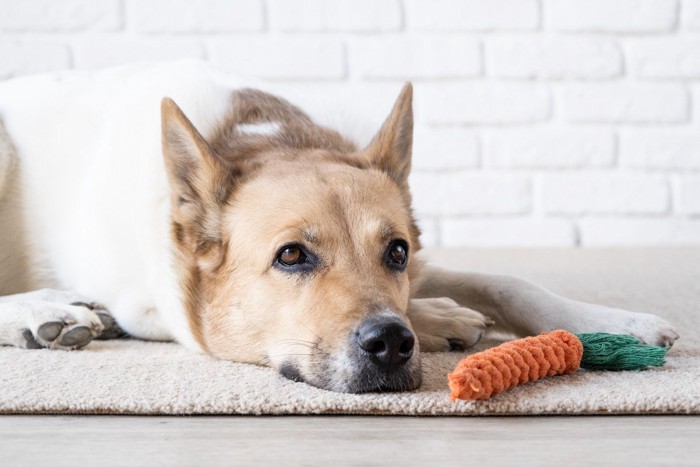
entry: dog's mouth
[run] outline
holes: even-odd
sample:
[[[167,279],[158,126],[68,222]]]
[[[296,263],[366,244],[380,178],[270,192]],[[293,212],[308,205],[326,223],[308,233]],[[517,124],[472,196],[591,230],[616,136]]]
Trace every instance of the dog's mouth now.
[[[409,363],[393,369],[380,369],[370,363],[357,365],[351,365],[345,364],[333,371],[330,364],[325,364],[310,375],[304,375],[298,366],[291,362],[284,362],[277,371],[285,378],[295,382],[305,383],[318,388],[335,392],[354,393],[401,392],[415,390],[420,386],[422,379],[420,360],[416,354]]]
[[[403,392],[417,389],[421,383],[421,377],[420,364],[416,364],[415,368],[409,367],[404,367],[400,369],[389,373],[385,373],[378,371],[373,368],[363,371],[358,377],[351,381],[347,382],[347,389],[343,392],[356,393],[383,392]]]

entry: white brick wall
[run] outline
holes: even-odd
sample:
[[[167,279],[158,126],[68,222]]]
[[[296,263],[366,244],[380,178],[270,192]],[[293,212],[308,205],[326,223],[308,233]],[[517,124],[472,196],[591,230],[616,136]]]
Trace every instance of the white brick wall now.
[[[377,125],[388,111],[401,82],[410,79],[415,82],[416,124],[413,186],[416,209],[427,245],[460,246],[587,246],[700,244],[700,0],[200,0],[0,0],[0,78],[66,68],[93,68],[140,60],[165,60],[184,57],[204,58],[224,68],[322,92],[350,94],[357,103],[357,111]]]
[[[521,36],[499,37],[485,40],[486,50],[487,68],[491,76],[499,78],[591,79],[616,77],[622,74],[622,55],[616,42],[608,39],[568,37],[543,37],[525,38]]]
[[[545,0],[544,10],[545,16],[545,27],[558,31],[589,32],[638,33],[663,32],[672,30],[677,23],[677,0]]]
[[[564,119],[574,122],[586,123],[685,123],[689,118],[689,95],[683,85],[674,83],[632,83],[623,81],[611,83],[580,83],[563,85],[561,91],[561,105]]]
[[[25,33],[52,32],[117,31],[123,28],[124,22],[121,0],[24,0],[19,2],[12,0],[0,0],[0,31],[5,31]]]
[[[542,197],[545,212],[551,214],[619,214],[665,214],[669,212],[670,197],[669,184],[666,177],[655,174],[624,174],[593,172],[570,174],[544,175],[542,182]]]
[[[295,32],[302,31],[325,32],[362,32],[397,31],[401,29],[402,23],[401,0],[268,0],[267,4],[271,29],[276,31]]]
[[[700,175],[685,175],[680,178],[679,206],[682,213],[700,215]]]
[[[195,2],[190,0],[148,0],[133,2],[130,16],[134,29],[139,32],[148,33],[194,33],[252,31],[262,31],[265,22],[263,4],[257,1],[239,0],[199,0]],[[163,11],[168,11],[164,16]]]

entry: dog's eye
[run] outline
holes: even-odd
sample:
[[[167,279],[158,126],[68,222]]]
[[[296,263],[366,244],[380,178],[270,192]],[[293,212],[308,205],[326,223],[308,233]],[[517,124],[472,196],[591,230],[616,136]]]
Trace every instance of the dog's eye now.
[[[289,266],[305,262],[306,256],[303,251],[299,247],[295,246],[291,246],[282,250],[279,254],[277,259],[282,265]]]
[[[387,264],[390,268],[398,270],[403,270],[407,264],[408,256],[408,244],[403,240],[394,240],[389,245],[386,255]]]
[[[279,249],[275,257],[274,265],[276,268],[288,273],[306,273],[312,271],[318,264],[317,257],[311,253],[302,246],[298,244],[288,244]]]

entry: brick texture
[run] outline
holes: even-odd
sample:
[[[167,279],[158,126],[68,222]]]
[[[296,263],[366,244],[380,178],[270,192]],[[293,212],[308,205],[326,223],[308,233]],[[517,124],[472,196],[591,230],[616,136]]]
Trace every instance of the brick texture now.
[[[369,37],[355,40],[351,43],[349,62],[350,68],[354,74],[361,78],[379,78],[408,79],[475,77],[481,73],[481,55],[479,43],[457,36],[435,37],[428,34],[417,37],[393,37],[386,39]]]
[[[356,114],[358,123],[344,132],[365,145],[384,120],[403,82],[414,80],[415,131],[411,183],[424,245],[495,247],[542,247],[700,244],[700,0],[198,0],[0,0],[0,79],[61,69],[91,69],[139,61],[193,58],[206,60],[221,68],[273,81],[282,91],[317,93],[320,105],[346,104],[328,117],[331,122]]]
[[[630,72],[636,76],[655,78],[700,78],[700,39],[664,39],[638,40],[629,42],[627,52]]]
[[[601,218],[597,219],[585,219],[580,222],[580,229],[581,245],[585,247],[641,246],[650,246],[654,247],[665,246],[696,245],[700,234],[700,221],[687,219],[632,218],[610,219]]]
[[[510,78],[608,78],[618,76],[622,73],[622,55],[615,41],[606,39],[556,38],[546,38],[524,39],[520,36],[499,38],[486,42],[486,53],[487,71],[490,76]]]
[[[91,31],[115,31],[121,29],[123,25],[122,5],[119,0],[25,0],[21,1],[7,0],[0,0],[0,31],[28,32]]]
[[[202,0],[195,2],[187,0],[149,0],[132,2],[132,17],[134,26],[137,31],[149,33],[174,33],[248,31],[258,31],[262,29],[265,23],[264,18],[264,7],[261,0]],[[165,10],[169,14],[162,14]]]
[[[456,84],[450,83],[423,85],[416,86],[416,92],[421,94],[422,112],[421,117],[432,124],[498,124],[542,122],[551,116],[551,98],[549,90],[542,85],[526,83],[502,83],[472,83]]]
[[[700,214],[700,175],[685,175],[680,180],[680,193],[679,208],[683,213],[688,214],[696,215]]]
[[[402,7],[399,0],[268,0],[267,5],[271,29],[289,32],[307,31],[322,32],[362,32],[395,31],[400,29],[402,25]]]
[[[625,167],[648,169],[681,169],[700,170],[700,133],[697,129],[681,131],[675,129],[667,130],[643,130],[626,130],[621,132],[620,143],[620,163]]]
[[[642,174],[622,174],[579,173],[575,174],[546,175],[543,179],[542,194],[545,212],[553,214],[662,214],[668,212],[670,205],[670,190],[668,181],[662,176]]]
[[[441,237],[441,244],[447,247],[537,247],[571,247],[576,245],[576,236],[574,224],[570,221],[559,219],[495,219],[491,218],[483,219],[456,219],[448,218],[443,223]]]
[[[164,38],[145,39],[117,38],[109,36],[78,41],[74,48],[75,67],[89,69],[126,64],[133,61],[170,60],[189,58],[203,58],[204,54],[203,46],[198,41],[185,38],[162,39]]]
[[[411,177],[410,185],[416,191],[414,195],[414,208],[420,214],[458,215],[463,214],[521,214],[526,213],[531,209],[532,199],[531,181],[526,177],[511,175],[495,174],[473,174],[455,171],[447,173],[432,173],[414,172]]]
[[[343,78],[346,74],[344,45],[339,40],[327,39],[322,41],[300,37],[295,37],[282,39],[274,38],[248,38],[242,39],[236,38],[232,39],[218,40],[214,43],[211,53],[213,63],[225,69],[236,70],[245,70],[246,74],[266,78],[289,79],[336,79]]]
[[[520,31],[535,30],[539,25],[539,6],[537,0],[406,0],[405,5],[408,30],[469,31],[508,30]]]
[[[562,89],[561,98],[563,112],[570,121],[579,122],[642,123],[682,123],[688,120],[690,107],[690,97],[686,89],[682,85],[663,83],[618,83],[612,84],[603,83],[599,84],[575,84],[567,85]]]
[[[615,138],[611,131],[603,129],[576,128],[568,129],[543,130],[539,129],[500,130],[492,131],[485,137],[484,156],[487,166],[502,169],[554,169],[596,167],[611,167],[615,161]]]
[[[677,24],[677,0],[545,0],[545,26],[554,30],[585,32],[602,32],[637,33],[669,31]]]
[[[683,27],[689,30],[695,31],[700,29],[700,0],[682,0],[682,23]]]
[[[413,161],[413,168],[419,170],[448,170],[468,168],[478,168],[480,161],[480,146],[479,141],[474,131],[457,127],[449,128],[433,128],[419,127],[414,134]]]
[[[71,62],[69,49],[66,44],[54,43],[49,44],[38,42],[30,42],[4,41],[0,43],[0,78],[5,78],[24,73],[36,73],[60,69],[68,68]]]

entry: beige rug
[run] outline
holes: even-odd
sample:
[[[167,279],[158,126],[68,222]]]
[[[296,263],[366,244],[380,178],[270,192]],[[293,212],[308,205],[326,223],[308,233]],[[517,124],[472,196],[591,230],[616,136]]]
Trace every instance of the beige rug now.
[[[513,274],[535,281],[569,297],[654,312],[677,323],[681,338],[670,352],[666,367],[640,372],[579,372],[571,376],[550,378],[506,392],[484,402],[449,402],[446,375],[464,354],[430,354],[423,357],[424,385],[413,393],[349,395],[333,393],[283,379],[270,369],[222,361],[192,353],[174,344],[127,341],[96,342],[77,352],[0,348],[0,413],[218,414],[315,414],[319,413],[439,415],[530,414],[617,414],[700,413],[700,249],[671,250],[614,250],[480,251],[434,251],[432,257],[435,263],[450,267]]]

